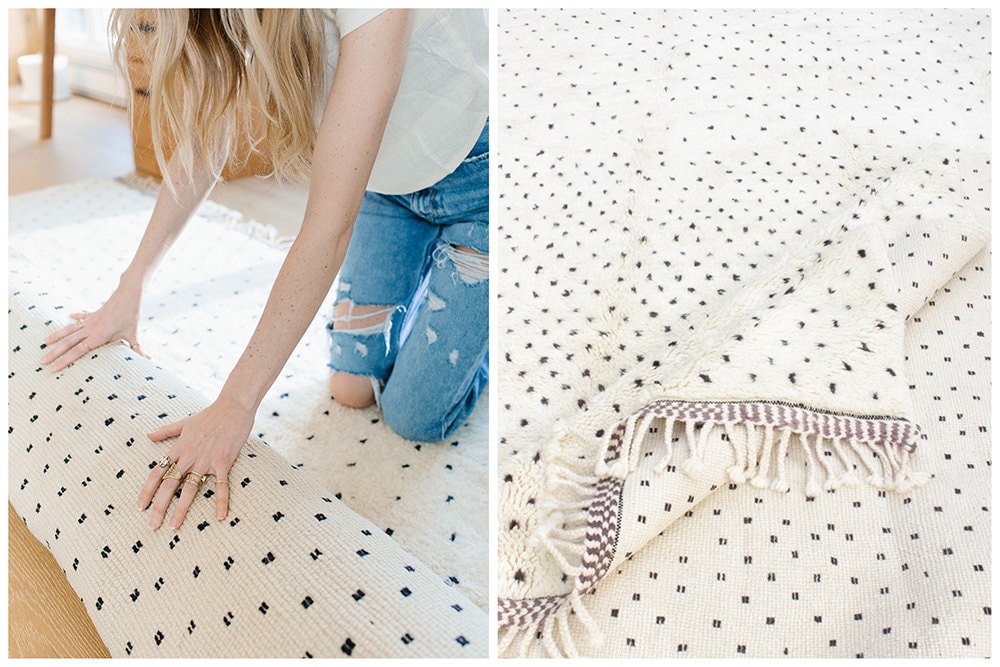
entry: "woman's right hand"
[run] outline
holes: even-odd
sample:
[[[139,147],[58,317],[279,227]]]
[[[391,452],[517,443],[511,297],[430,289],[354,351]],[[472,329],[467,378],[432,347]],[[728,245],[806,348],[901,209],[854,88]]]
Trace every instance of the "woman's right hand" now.
[[[148,358],[139,345],[137,334],[141,297],[141,292],[120,285],[104,305],[94,313],[78,312],[70,315],[76,322],[53,333],[44,341],[47,350],[41,361],[43,365],[51,365],[51,372],[60,371],[94,349],[109,342],[125,340],[136,353]]]

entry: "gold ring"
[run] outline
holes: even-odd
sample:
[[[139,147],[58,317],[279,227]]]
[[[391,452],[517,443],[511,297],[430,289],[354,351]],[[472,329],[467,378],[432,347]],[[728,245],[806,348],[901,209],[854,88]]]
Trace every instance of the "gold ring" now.
[[[196,472],[189,472],[184,478],[184,483],[192,484],[200,488],[207,476]]]
[[[179,480],[183,478],[183,474],[180,472],[175,463],[171,463],[161,479],[175,479]]]
[[[78,328],[81,329],[83,328],[83,321],[82,319],[78,319],[77,322]]]
[[[171,461],[169,456],[163,456],[158,463],[158,467],[165,468],[171,465]]]
[[[229,484],[230,483],[226,480],[221,479],[217,479],[215,482],[216,485],[221,484],[226,485],[228,488]]]

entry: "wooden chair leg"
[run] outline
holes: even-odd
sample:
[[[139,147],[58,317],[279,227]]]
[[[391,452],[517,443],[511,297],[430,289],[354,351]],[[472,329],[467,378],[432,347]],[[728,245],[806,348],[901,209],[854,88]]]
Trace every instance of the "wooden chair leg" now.
[[[50,138],[52,134],[52,125],[54,94],[54,67],[55,45],[55,9],[43,9],[43,21],[42,25],[43,35],[42,68],[41,74],[40,125],[40,139],[44,140]]]

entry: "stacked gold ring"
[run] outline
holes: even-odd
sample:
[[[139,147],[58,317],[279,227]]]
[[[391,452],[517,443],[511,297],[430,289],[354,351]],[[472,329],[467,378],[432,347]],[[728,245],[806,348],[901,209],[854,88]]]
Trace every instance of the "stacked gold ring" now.
[[[195,472],[189,472],[184,478],[184,482],[188,484],[192,484],[199,488],[203,483],[207,477],[207,475]]]
[[[164,474],[162,479],[175,479],[180,480],[185,476],[178,469],[175,463],[171,463]]]

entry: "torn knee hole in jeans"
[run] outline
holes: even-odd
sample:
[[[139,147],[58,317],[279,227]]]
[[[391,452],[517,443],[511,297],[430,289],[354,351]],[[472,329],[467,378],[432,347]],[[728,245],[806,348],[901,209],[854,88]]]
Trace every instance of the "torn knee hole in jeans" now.
[[[489,278],[489,255],[465,246],[457,246],[450,244],[444,244],[434,249],[433,258],[438,268],[443,268],[449,258],[455,268],[455,275],[468,285],[476,284]]]
[[[368,355],[368,346],[359,338],[380,335],[384,337],[387,353],[391,346],[391,333],[393,322],[392,316],[396,311],[406,310],[402,305],[359,305],[348,299],[342,299],[335,304],[332,322],[332,329],[338,332],[359,337],[354,346],[354,351],[364,357]]]

